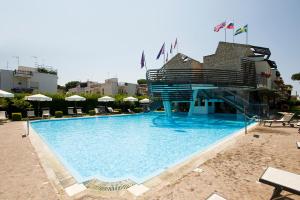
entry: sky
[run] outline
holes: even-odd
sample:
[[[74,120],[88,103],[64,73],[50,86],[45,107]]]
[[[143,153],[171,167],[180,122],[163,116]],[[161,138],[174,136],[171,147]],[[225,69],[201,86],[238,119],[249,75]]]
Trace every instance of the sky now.
[[[137,0],[118,1],[114,0],[107,1],[101,0],[18,0],[0,0],[1,5],[0,18],[0,68],[16,69],[18,60],[13,56],[20,56],[20,65],[34,66],[36,61],[41,65],[53,66],[58,72],[58,84],[64,84],[71,80],[104,82],[107,78],[116,77],[123,82],[131,82],[135,83],[137,79],[145,78],[146,69],[140,69],[140,62],[142,51],[145,50],[147,69],[161,68],[163,59],[155,60],[161,46],[165,41],[167,50],[177,37],[179,52],[202,62],[203,56],[215,53],[218,42],[224,40],[224,32],[214,33],[213,27],[225,20],[230,21],[234,20],[236,26],[248,25],[249,44],[271,48],[271,59],[276,62],[285,82],[292,85],[300,94],[300,83],[291,80],[291,75],[300,71],[299,61],[300,43],[300,28],[299,24],[300,16],[300,0],[254,0],[248,1],[224,0],[153,0],[149,1]],[[245,34],[241,34],[235,37],[235,43],[245,43]],[[232,33],[227,31],[227,40],[232,42]]]

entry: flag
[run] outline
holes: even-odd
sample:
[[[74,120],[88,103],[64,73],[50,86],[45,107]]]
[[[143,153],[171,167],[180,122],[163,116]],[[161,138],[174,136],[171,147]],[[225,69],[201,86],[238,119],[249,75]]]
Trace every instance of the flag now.
[[[174,44],[174,50],[176,48],[177,44],[177,37]]]
[[[244,32],[248,32],[248,25],[246,25],[242,27],[238,29],[237,29],[234,35],[236,35],[240,34]]]
[[[161,55],[165,53],[165,43],[164,43],[161,48],[158,54],[156,59],[159,59]]]
[[[167,51],[166,62],[168,62],[168,53]]]
[[[173,46],[172,42],[171,44],[170,50],[170,54],[172,54]]]
[[[229,23],[226,27],[226,29],[234,29],[234,23]]]
[[[220,32],[218,31],[226,26],[226,22],[223,22],[218,25],[214,27],[214,32]]]
[[[142,69],[145,65],[145,59],[144,50],[142,53],[141,61],[140,65],[141,63],[141,67]]]

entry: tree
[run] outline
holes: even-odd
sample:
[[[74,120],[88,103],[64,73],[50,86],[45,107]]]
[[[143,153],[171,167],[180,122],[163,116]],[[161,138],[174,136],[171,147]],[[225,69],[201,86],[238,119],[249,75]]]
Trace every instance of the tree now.
[[[300,73],[296,73],[292,75],[291,79],[295,81],[300,81]]]
[[[65,84],[65,86],[66,91],[67,91],[72,88],[76,87],[80,82],[78,81],[71,81]]]
[[[141,79],[137,80],[137,82],[139,85],[142,84],[147,84],[147,81],[144,79]]]

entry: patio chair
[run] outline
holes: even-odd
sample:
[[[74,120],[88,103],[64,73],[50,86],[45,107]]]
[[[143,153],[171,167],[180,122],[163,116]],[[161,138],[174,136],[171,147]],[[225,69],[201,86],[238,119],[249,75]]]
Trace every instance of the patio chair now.
[[[46,117],[44,118],[50,118],[50,111],[48,110],[43,110],[42,114],[42,118]]]
[[[227,200],[225,198],[215,193],[213,193],[205,200]]]
[[[262,121],[264,122],[264,127],[266,123],[269,123],[270,128],[272,124],[273,123],[282,123],[283,126],[285,126],[287,122],[288,125],[291,121],[294,115],[294,113],[282,113],[283,115],[281,119],[277,120],[266,120]]]
[[[8,120],[7,116],[6,111],[0,111],[0,123],[4,122]]]
[[[77,115],[74,113],[74,108],[72,107],[68,107],[68,115],[75,116]]]
[[[83,115],[82,109],[81,108],[77,108],[76,110],[76,114],[79,115]]]
[[[35,118],[36,117],[34,111],[35,110],[27,110],[27,118]]]
[[[297,195],[300,195],[300,175],[289,172],[282,170],[270,167],[268,167],[264,172],[260,178],[259,181],[260,182],[274,187],[274,190],[271,199],[278,197],[280,197],[280,194],[283,190]]]

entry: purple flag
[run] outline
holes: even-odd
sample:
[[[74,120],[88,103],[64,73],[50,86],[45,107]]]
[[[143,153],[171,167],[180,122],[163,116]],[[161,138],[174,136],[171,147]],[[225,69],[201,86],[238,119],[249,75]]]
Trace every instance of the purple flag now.
[[[177,37],[174,44],[174,48],[176,48],[177,44]]]
[[[144,51],[142,52],[141,63],[141,67],[142,69],[145,65],[145,58]]]
[[[158,54],[156,59],[159,59],[161,55],[165,53],[165,43],[164,43],[161,48]]]

